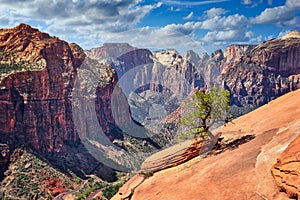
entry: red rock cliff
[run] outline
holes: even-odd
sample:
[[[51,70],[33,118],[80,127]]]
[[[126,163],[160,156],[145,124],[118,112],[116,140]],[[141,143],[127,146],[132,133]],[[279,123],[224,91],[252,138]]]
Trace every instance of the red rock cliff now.
[[[0,129],[1,139],[6,140],[9,138],[12,144],[22,143],[39,150],[43,152],[56,152],[60,151],[65,140],[77,140],[78,138],[73,126],[71,104],[71,93],[76,75],[77,71],[85,57],[83,50],[75,44],[70,44],[55,37],[52,37],[45,33],[41,33],[36,29],[24,24],[11,29],[0,29],[0,40],[1,64],[8,69],[14,66],[19,66],[19,68],[5,73],[1,72],[0,93]]]

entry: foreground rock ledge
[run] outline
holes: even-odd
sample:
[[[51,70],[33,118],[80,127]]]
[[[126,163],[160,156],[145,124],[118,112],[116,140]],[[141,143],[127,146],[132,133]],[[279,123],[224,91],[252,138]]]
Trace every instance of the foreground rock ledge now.
[[[277,184],[280,190],[286,192],[287,194],[290,198],[299,199],[300,197],[300,136],[298,136],[288,147],[279,157],[276,164],[274,165],[272,169],[272,173]]]
[[[225,138],[240,138],[241,136],[254,134],[257,136],[252,140],[231,151],[227,151],[221,154],[203,159],[198,157],[178,166],[157,172],[140,183],[133,183],[134,180],[141,181],[140,178],[135,177],[120,189],[123,193],[129,190],[133,189],[134,193],[126,199],[132,200],[171,199],[185,200],[208,199],[255,199],[259,200],[264,199],[288,199],[295,196],[280,191],[276,184],[281,182],[273,178],[275,168],[279,166],[287,170],[300,172],[298,166],[290,166],[286,164],[290,158],[296,159],[295,155],[300,155],[299,147],[299,141],[298,137],[300,128],[300,90],[287,94],[254,111],[235,120],[222,130]],[[285,180],[289,180],[288,184],[294,183],[299,186],[298,178],[291,179],[292,176],[287,175]],[[113,199],[122,199],[118,193]],[[285,157],[289,152],[290,156]],[[279,158],[279,162],[277,164],[277,158]],[[290,145],[289,149],[284,151]]]

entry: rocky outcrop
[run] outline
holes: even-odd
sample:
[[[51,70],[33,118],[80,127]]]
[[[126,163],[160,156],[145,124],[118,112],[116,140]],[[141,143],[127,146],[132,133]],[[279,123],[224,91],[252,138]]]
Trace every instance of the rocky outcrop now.
[[[12,56],[15,65],[19,65],[23,69],[11,71],[14,72],[3,78],[0,84],[0,103],[1,111],[0,118],[1,136],[13,138],[12,144],[16,142],[26,144],[30,147],[37,149],[43,152],[59,152],[65,140],[70,140],[74,141],[78,140],[72,121],[71,98],[71,93],[76,75],[77,70],[85,57],[82,49],[74,44],[71,45],[55,37],[50,37],[47,33],[42,33],[26,24],[22,24],[12,29],[1,29],[0,34],[1,38],[0,43],[0,49],[3,54]],[[3,56],[0,62],[8,68],[12,67],[12,63],[8,63]]]
[[[112,141],[115,139],[122,139],[123,141],[122,131],[118,126],[118,124],[133,122],[132,121],[129,108],[125,109],[127,102],[127,100],[122,91],[118,85],[118,79],[116,71],[110,66],[99,62],[88,57],[86,58],[78,72],[78,77],[76,80],[73,95],[73,116],[76,121],[76,126],[81,135],[79,136],[82,138],[90,137],[93,132],[104,134]]]
[[[239,145],[235,143],[223,152],[212,156],[202,157],[198,157],[178,166],[160,171],[153,174],[145,173],[142,180],[141,174],[136,176],[122,187],[112,200],[127,199],[178,199],[182,200],[187,199],[263,199],[288,199],[287,195],[278,189],[271,172],[271,168],[274,176],[274,167],[279,167],[282,171],[277,171],[283,179],[278,176],[276,181],[285,185],[285,188],[290,185],[295,185],[298,193],[299,180],[297,176],[299,172],[297,157],[299,138],[297,138],[300,126],[300,110],[299,106],[300,100],[300,90],[288,93],[248,114],[236,119],[223,128],[222,133],[224,140],[231,139],[234,141],[239,138],[243,138],[250,134],[256,136],[250,138],[249,142]],[[155,159],[157,161],[164,159],[166,154],[163,154]],[[170,151],[168,155],[173,155]]]
[[[232,45],[228,47],[224,51],[225,63],[230,63],[238,61],[244,56],[252,50],[255,46],[256,45]]]
[[[184,143],[178,144],[152,155],[145,160],[142,165],[141,170],[144,172],[148,173],[152,173],[160,171],[169,168],[177,166],[190,160],[209,151],[214,147],[217,142],[219,135],[215,136],[213,135],[209,135],[211,136],[204,140],[193,140],[185,141]]]
[[[83,50],[78,45],[65,42],[24,24],[11,29],[0,29],[0,72],[1,77],[0,82],[0,143],[7,144],[12,151],[17,147],[21,145],[33,150],[39,154],[47,158],[53,165],[61,167],[63,171],[67,167],[78,175],[82,176],[82,170],[89,173],[97,167],[101,168],[98,175],[108,180],[114,179],[114,173],[111,169],[100,164],[87,150],[82,144],[74,125],[72,99],[72,92],[74,88],[74,83],[79,69],[86,57]],[[6,158],[0,159],[2,163],[8,164]],[[106,77],[109,83],[112,77]]]
[[[282,37],[284,38],[273,39],[265,42],[255,47],[251,46],[230,46],[225,51],[225,58],[221,64],[222,80],[224,81],[225,87],[231,91],[233,104],[240,105],[249,105],[260,106],[286,93],[300,88],[300,39],[296,37]],[[236,53],[238,52],[245,52],[243,53]]]
[[[299,159],[300,153],[300,136],[298,136],[278,158],[277,163],[273,166],[272,171],[273,176],[280,191],[287,193],[288,197],[291,198],[295,199],[299,199],[300,195],[300,157]]]
[[[90,58],[105,62],[115,59],[123,55],[124,54],[135,50],[136,48],[129,45],[130,44],[124,43],[105,43],[101,46],[103,47],[96,48],[90,49],[92,50],[87,50],[86,53]]]
[[[183,58],[177,51],[173,49],[152,52],[146,49],[140,49],[132,47],[127,44],[104,44],[104,46],[85,52],[91,57],[101,62],[109,64],[116,70],[119,79],[118,83],[124,92],[128,100],[133,118],[145,125],[150,125],[155,123],[163,118],[177,108],[194,87],[205,87],[205,82],[202,73],[206,74],[209,80],[215,79],[219,74],[216,64],[211,67],[205,65],[212,65],[213,59],[209,60],[211,56],[203,57],[199,57],[195,52],[189,51]]]
[[[123,74],[132,69],[135,67],[143,65],[150,63],[153,63],[152,58],[152,52],[147,49],[140,49],[133,47],[126,43],[104,43],[102,47],[92,49],[85,52],[87,56],[93,59],[97,60],[101,63],[105,63],[110,65],[115,69],[119,79],[123,76]]]

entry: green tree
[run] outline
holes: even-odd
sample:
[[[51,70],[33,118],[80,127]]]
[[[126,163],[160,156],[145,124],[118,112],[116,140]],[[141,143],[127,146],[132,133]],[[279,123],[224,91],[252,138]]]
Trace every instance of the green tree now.
[[[181,132],[179,136],[180,139],[193,137],[197,140],[198,139],[204,139],[210,133],[208,129],[217,123],[228,123],[231,117],[229,110],[230,106],[230,95],[229,91],[223,89],[219,89],[213,86],[210,91],[206,92],[197,89],[193,95],[188,99],[184,102],[183,109],[183,114],[179,120],[178,123],[184,127]]]

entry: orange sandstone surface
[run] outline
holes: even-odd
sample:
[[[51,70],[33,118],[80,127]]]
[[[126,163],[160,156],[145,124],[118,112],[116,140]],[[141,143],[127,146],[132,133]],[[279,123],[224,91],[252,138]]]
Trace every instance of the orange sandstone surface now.
[[[298,198],[299,194],[300,182],[299,174],[300,170],[300,127],[300,90],[289,93],[250,113],[236,119],[225,127],[222,128],[223,136],[227,139],[236,139],[246,135],[255,135],[256,137],[250,141],[235,148],[216,155],[204,158],[197,157],[187,162],[177,166],[156,172],[151,176],[144,179],[139,174],[134,177],[120,189],[113,199],[149,200],[154,199],[166,200],[170,199],[175,200],[187,200],[238,199],[281,199]],[[165,156],[160,153],[161,157]]]

